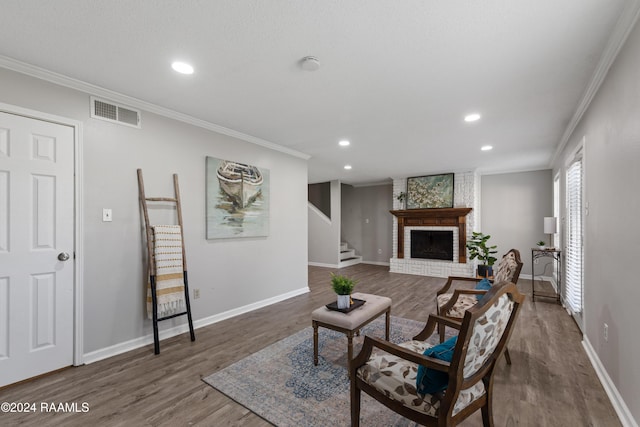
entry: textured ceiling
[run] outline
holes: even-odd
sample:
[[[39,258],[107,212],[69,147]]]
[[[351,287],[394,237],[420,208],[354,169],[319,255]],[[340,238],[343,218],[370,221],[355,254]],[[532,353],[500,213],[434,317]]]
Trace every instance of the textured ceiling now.
[[[424,0],[221,0],[209,1],[109,0],[3,0],[0,15],[0,55],[126,95],[310,155],[309,182],[338,179],[354,185],[386,181],[390,178],[475,169],[484,173],[546,169],[583,99],[623,15],[637,6],[637,0],[470,0],[448,1]],[[176,58],[192,63],[196,71],[192,76],[177,75],[169,66]],[[311,54],[320,59],[320,70],[311,73],[300,68],[300,58]],[[463,115],[477,111],[484,117],[477,123],[463,123]],[[353,145],[340,149],[337,142],[346,137]],[[480,146],[490,144],[494,150],[481,153]],[[347,162],[354,167],[348,172],[342,168]]]

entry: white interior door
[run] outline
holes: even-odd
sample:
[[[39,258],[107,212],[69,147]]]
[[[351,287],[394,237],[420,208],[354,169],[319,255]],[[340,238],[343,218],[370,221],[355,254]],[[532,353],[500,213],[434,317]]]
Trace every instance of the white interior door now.
[[[67,126],[0,112],[0,387],[73,364],[74,309],[74,128]]]

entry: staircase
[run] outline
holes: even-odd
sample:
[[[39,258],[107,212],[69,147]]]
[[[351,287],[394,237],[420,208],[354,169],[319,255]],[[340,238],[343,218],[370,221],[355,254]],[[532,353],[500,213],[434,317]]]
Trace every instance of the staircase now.
[[[340,260],[338,268],[341,268],[361,263],[363,257],[355,255],[355,249],[349,249],[348,244],[343,241],[340,245]]]

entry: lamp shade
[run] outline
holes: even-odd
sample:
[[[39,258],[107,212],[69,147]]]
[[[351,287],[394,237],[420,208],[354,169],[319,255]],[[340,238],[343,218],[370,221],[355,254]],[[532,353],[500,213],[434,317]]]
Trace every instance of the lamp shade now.
[[[557,222],[556,217],[544,217],[544,233],[547,234],[555,234],[557,231]]]

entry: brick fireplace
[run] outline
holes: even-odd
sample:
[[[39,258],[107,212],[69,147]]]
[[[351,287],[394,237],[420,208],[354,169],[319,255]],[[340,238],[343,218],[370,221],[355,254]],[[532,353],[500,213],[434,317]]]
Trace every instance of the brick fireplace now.
[[[394,272],[438,277],[459,276],[472,277],[475,270],[475,262],[467,260],[466,251],[466,240],[479,222],[478,217],[478,188],[479,179],[476,173],[470,172],[454,174],[454,208],[428,209],[412,209],[406,210],[394,197],[394,210],[390,211],[394,215],[393,228],[393,257],[390,261],[390,271]],[[453,243],[453,253],[452,260],[432,259],[427,259],[417,256],[411,257],[411,231],[448,231],[452,233]],[[394,195],[406,190],[406,179],[394,179]]]
[[[396,217],[397,229],[397,244],[395,253],[400,260],[408,254],[411,259],[411,251],[405,252],[405,239],[408,240],[408,246],[411,247],[411,231],[423,230],[426,231],[446,231],[451,230],[454,242],[453,247],[457,249],[457,255],[454,251],[454,259],[459,263],[466,263],[466,217],[473,208],[446,208],[442,209],[424,209],[394,210],[390,212]],[[405,228],[409,229],[405,233]]]

